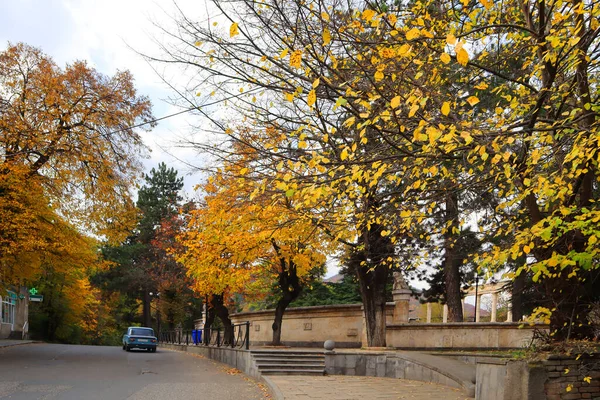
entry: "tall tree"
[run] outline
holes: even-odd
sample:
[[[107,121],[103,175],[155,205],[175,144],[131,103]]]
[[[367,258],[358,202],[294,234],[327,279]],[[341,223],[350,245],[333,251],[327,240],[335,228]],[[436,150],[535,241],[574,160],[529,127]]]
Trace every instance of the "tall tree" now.
[[[136,129],[137,124],[152,121],[151,106],[148,98],[137,95],[130,72],[118,72],[112,77],[104,76],[80,60],[61,68],[39,49],[20,43],[0,51],[0,249],[1,285],[35,279],[43,270],[43,259],[49,252],[56,252],[55,232],[61,224],[71,224],[110,239],[121,240],[134,221],[135,213],[129,194],[131,183],[140,170],[138,156],[143,153],[144,147]]]

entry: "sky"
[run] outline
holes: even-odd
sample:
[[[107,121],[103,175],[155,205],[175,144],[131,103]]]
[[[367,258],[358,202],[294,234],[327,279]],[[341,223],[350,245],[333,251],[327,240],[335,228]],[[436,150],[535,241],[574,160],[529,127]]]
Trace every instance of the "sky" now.
[[[177,14],[173,0],[0,0],[0,48],[5,48],[8,42],[22,42],[41,48],[44,53],[52,57],[59,66],[78,60],[85,60],[98,71],[106,75],[112,75],[118,70],[129,69],[134,76],[138,92],[150,97],[153,103],[153,114],[158,118],[175,113],[182,110],[165,101],[174,94],[155,71],[138,53],[160,55],[155,40],[164,41],[158,25],[168,28],[172,22],[170,16]],[[199,121],[192,115],[188,113],[161,121],[150,133],[142,133],[144,141],[151,151],[150,158],[143,161],[147,173],[162,161],[179,171],[184,177],[186,196],[193,197],[193,188],[202,178],[199,173],[194,173],[187,164],[198,165],[202,160],[191,151],[175,147],[179,136],[203,135],[196,130],[192,131],[190,125]],[[191,19],[204,20],[208,14],[204,0],[177,0],[177,5]],[[167,71],[166,75],[171,82],[184,85],[186,82],[175,82],[182,77],[175,71]],[[334,275],[339,270],[329,261],[327,277]],[[423,287],[422,282],[410,281],[413,286]]]
[[[174,94],[153,69],[138,53],[156,55],[158,50],[154,40],[162,40],[157,24],[168,26],[171,20],[169,16],[175,13],[174,3],[169,0],[0,0],[0,48],[4,49],[8,43],[22,42],[41,48],[44,53],[52,57],[60,67],[77,60],[84,60],[104,75],[112,75],[118,70],[129,69],[133,75],[138,93],[151,97],[155,118],[169,115],[181,110],[165,101]],[[195,117],[188,113],[162,121],[149,133],[142,133],[146,145],[151,149],[150,158],[143,161],[147,172],[161,162],[175,168],[184,176],[186,193],[190,195],[201,178],[197,173],[190,176],[191,168],[176,159],[182,159],[189,163],[198,163],[198,158],[193,152],[174,147],[177,136],[188,134]],[[205,13],[202,1],[178,0],[178,4],[182,9],[199,16]]]
[[[138,53],[153,55],[159,54],[155,40],[164,40],[156,24],[169,28],[172,15],[177,14],[173,0],[0,0],[0,48],[5,49],[8,42],[14,43],[21,42],[40,48],[61,67],[76,60],[84,60],[104,75],[112,75],[118,70],[128,69],[133,75],[139,93],[149,96],[152,101],[154,117],[159,118],[182,110],[165,101],[174,94],[152,67]],[[193,197],[193,187],[203,178],[192,170],[187,164],[198,165],[202,160],[191,151],[176,147],[177,136],[202,135],[202,132],[192,132],[190,125],[199,122],[190,113],[162,120],[150,133],[142,133],[144,141],[151,151],[150,158],[143,161],[147,173],[161,162],[178,170],[184,178],[186,196]],[[203,0],[177,0],[177,4],[189,17],[205,19],[208,14]],[[329,262],[327,277],[334,275],[339,270]],[[177,72],[171,71],[166,74],[170,80],[178,80]]]

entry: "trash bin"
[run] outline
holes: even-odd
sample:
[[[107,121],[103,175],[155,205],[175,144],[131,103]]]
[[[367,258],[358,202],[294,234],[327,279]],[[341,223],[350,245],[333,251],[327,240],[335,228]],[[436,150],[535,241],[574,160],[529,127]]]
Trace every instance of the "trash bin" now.
[[[193,329],[195,330],[192,330],[192,340],[194,344],[197,344],[198,343],[197,338],[197,330]]]
[[[202,330],[200,329],[201,330],[197,330],[197,338],[198,344],[201,344],[202,342]]]

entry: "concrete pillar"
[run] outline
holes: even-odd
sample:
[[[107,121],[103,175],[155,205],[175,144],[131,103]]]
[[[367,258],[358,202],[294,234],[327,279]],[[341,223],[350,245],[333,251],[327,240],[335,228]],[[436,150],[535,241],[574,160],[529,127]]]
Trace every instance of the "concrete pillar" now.
[[[465,298],[461,299],[461,303],[463,319],[462,323],[463,322],[465,321],[466,314],[465,316],[465,303],[464,299]]]
[[[412,291],[409,289],[396,289],[392,291],[393,298],[394,304],[395,302],[393,313],[393,324],[409,323],[409,302]]]
[[[507,313],[507,317],[506,322],[513,322],[513,318],[512,309],[510,304],[509,302]]]
[[[447,323],[448,321],[448,308],[447,304],[444,304],[443,309],[443,323]]]
[[[475,322],[480,322],[480,318],[481,300],[482,295],[478,295],[476,301],[475,318]]]
[[[426,303],[427,313],[427,317],[426,321],[427,323],[431,323],[432,311],[432,304],[430,303]]]
[[[497,292],[492,294],[492,301],[491,318],[491,322],[497,322],[497,314],[498,298],[498,294]]]

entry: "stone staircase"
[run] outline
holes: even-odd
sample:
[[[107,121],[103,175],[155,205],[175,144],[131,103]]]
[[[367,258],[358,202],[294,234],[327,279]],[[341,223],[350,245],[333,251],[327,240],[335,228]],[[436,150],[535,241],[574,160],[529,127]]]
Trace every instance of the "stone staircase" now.
[[[304,351],[282,350],[251,350],[252,357],[261,375],[324,375],[325,371],[325,358],[323,352],[319,351]]]

